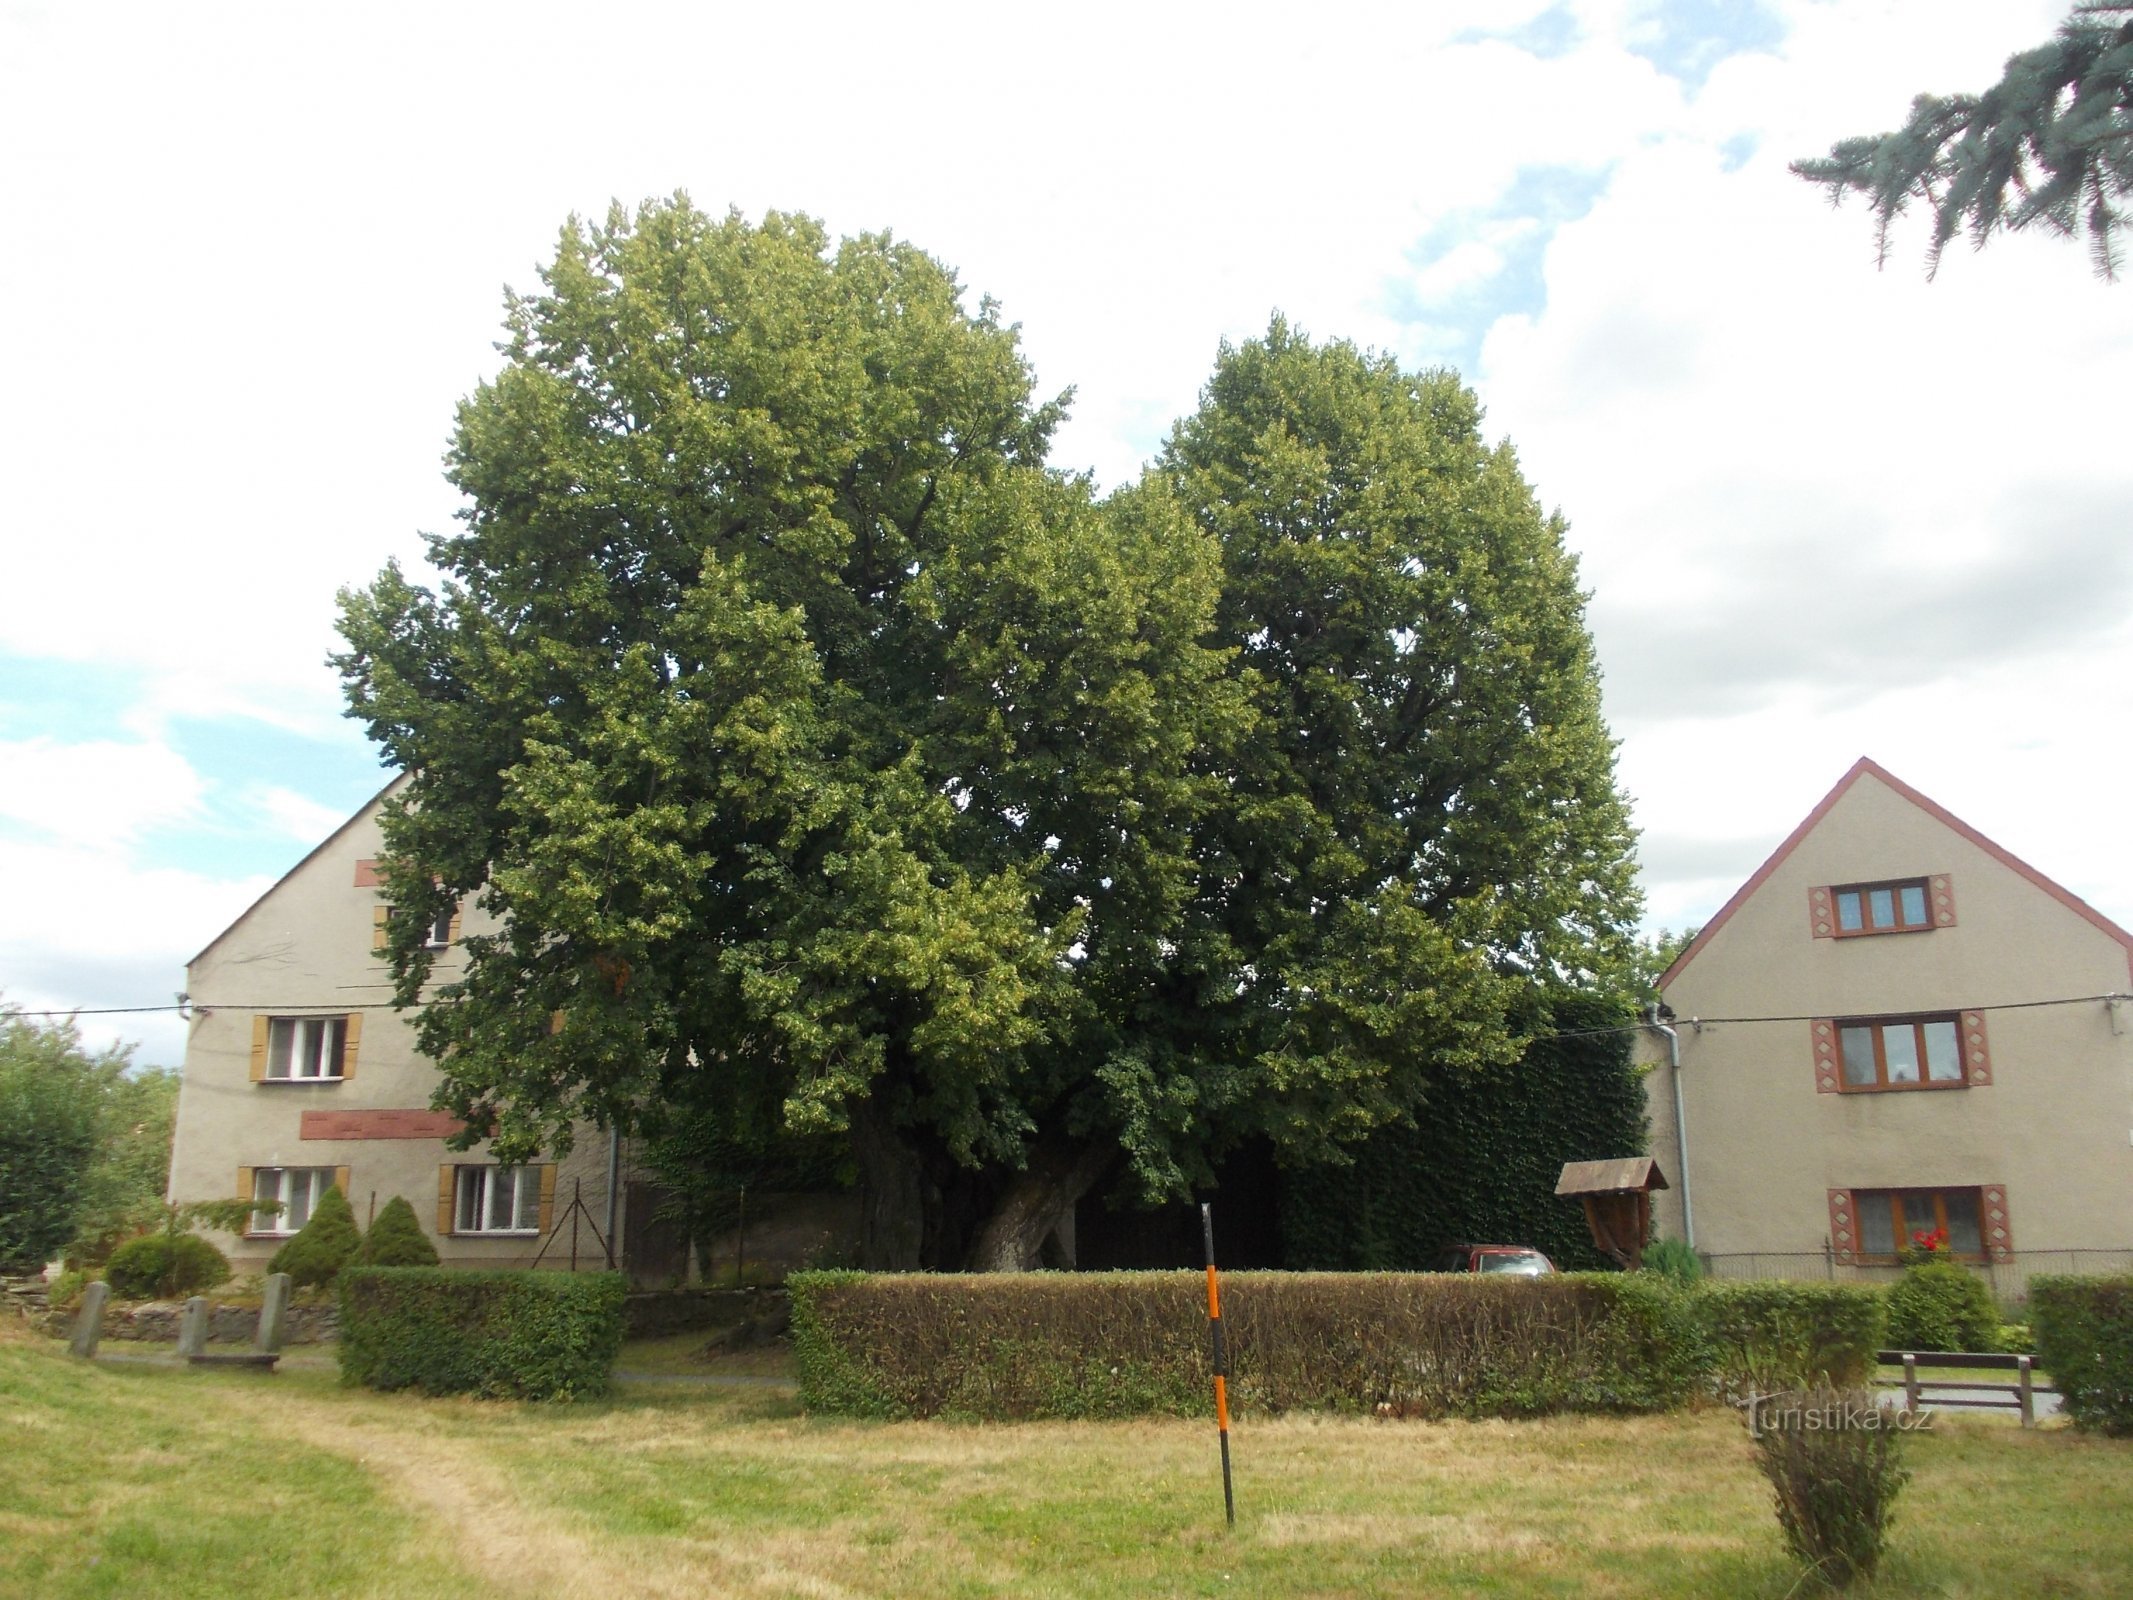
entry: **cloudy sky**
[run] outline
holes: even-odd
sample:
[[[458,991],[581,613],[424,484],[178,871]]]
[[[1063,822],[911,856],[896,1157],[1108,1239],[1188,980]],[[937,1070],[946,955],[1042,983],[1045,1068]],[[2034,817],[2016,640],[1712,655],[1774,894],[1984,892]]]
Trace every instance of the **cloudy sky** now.
[[[1193,403],[1220,341],[1261,331],[1269,313],[1466,376],[1580,552],[1655,927],[1705,918],[1859,754],[1870,754],[2124,923],[2133,924],[2133,861],[2117,846],[2133,764],[2133,450],[2127,449],[2133,286],[2095,283],[2080,248],[2026,237],[1953,253],[1930,285],[1913,242],[1877,274],[1868,220],[1786,175],[1785,161],[1899,122],[1913,92],[1982,88],[2064,14],[2057,0],[1496,0],[1388,6],[502,5],[166,6],[0,0],[0,484],[0,994],[30,1008],[167,1002],[194,952],[384,780],[327,669],[336,594],[451,522],[439,461],[456,400],[493,367],[503,285],[529,286],[565,215],[685,189],[701,206],[808,210],[840,233],[889,228],[936,253],[1021,325],[1044,386],[1079,391],[1055,460],[1121,482]],[[157,1017],[84,1019],[91,1039],[138,1039],[143,1061],[177,1062],[182,1027]]]

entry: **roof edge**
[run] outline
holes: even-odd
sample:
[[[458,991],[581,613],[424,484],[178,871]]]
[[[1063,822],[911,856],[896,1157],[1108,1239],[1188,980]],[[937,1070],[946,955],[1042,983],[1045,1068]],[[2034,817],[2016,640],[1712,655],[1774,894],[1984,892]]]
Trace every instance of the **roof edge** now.
[[[2133,982],[2133,935],[2076,895],[1868,757],[1862,756],[1703,927],[1657,981],[1662,990],[1673,981],[1749,897],[1754,895],[1855,784],[1863,777],[1871,776],[2119,943],[2127,955],[2129,982]]]
[[[188,972],[292,877],[367,815],[389,794],[407,779],[408,774],[402,772],[396,774],[342,823],[283,873],[184,964]]]

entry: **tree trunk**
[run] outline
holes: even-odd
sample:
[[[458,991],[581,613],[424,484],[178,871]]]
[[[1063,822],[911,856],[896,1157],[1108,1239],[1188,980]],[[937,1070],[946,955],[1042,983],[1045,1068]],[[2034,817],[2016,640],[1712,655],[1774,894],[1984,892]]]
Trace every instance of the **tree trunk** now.
[[[1042,1136],[1032,1149],[1026,1167],[1011,1182],[971,1248],[967,1263],[973,1271],[1028,1271],[1038,1266],[1045,1241],[1081,1197],[1102,1178],[1119,1154],[1115,1145],[1103,1140],[1081,1143],[1062,1137]]]
[[[924,1222],[922,1164],[918,1153],[900,1136],[878,1094],[867,1098],[853,1110],[851,1122],[854,1150],[861,1177],[861,1267],[871,1271],[912,1271],[920,1269]]]

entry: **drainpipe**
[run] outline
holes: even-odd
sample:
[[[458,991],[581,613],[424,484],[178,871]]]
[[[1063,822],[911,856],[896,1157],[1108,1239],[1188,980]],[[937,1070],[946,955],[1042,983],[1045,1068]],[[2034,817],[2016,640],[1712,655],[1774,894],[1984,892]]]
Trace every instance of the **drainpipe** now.
[[[1646,1026],[1667,1039],[1676,1125],[1678,1168],[1683,1214],[1684,1241],[1693,1251],[1695,1244],[1690,1187],[1688,1139],[1682,1085],[1678,1034],[1674,1028],[1658,1020],[1658,1005],[1647,1006]]]
[[[605,1239],[608,1270],[615,1270],[617,1252],[616,1229],[619,1199],[620,1154],[619,1129],[611,1127],[608,1160]]]

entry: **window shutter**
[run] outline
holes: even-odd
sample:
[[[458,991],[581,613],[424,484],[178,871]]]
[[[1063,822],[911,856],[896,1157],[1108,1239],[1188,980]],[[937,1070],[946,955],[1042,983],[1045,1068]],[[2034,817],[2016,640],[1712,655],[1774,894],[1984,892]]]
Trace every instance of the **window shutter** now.
[[[564,1029],[566,1021],[565,1012],[560,1008],[552,1011],[549,1018],[548,1031],[550,1035],[560,1034]]]
[[[455,905],[448,927],[447,944],[456,946],[459,942],[461,935],[462,913],[459,907]]]
[[[2012,1264],[2014,1257],[2010,1216],[2004,1185],[1985,1185],[1980,1190],[1983,1240],[1988,1258],[1997,1263]]]
[[[388,945],[388,930],[391,908],[387,905],[381,903],[373,907],[373,933],[371,949],[375,952],[384,952]]]
[[[266,1015],[254,1014],[250,1058],[250,1080],[254,1083],[264,1081],[266,1076],[270,1020]]]
[[[437,1232],[440,1237],[449,1237],[455,1232],[455,1167],[450,1162],[439,1166],[439,1185],[437,1215]]]
[[[1841,1091],[1841,1065],[1837,1051],[1837,1027],[1834,1019],[1815,1019],[1811,1024],[1811,1036],[1817,1093],[1836,1093]]]
[[[1835,915],[1833,895],[1830,886],[1816,886],[1809,891],[1811,933],[1815,939],[1833,938],[1835,934]]]
[[[343,1019],[344,1029],[339,1064],[340,1077],[351,1080],[355,1075],[358,1062],[363,1016],[359,1012],[347,1014]]]
[[[255,1179],[255,1168],[248,1166],[240,1166],[237,1170],[236,1199],[250,1201],[256,1198]],[[249,1237],[253,1232],[252,1218],[248,1215],[236,1231],[240,1236]]]
[[[1993,1081],[1991,1060],[1983,1011],[1964,1011],[1959,1020],[1966,1080],[1972,1086],[1990,1086]]]
[[[538,1230],[544,1235],[549,1232],[552,1224],[553,1200],[556,1185],[557,1167],[553,1162],[541,1166]]]
[[[1856,1264],[1858,1253],[1855,1219],[1856,1209],[1851,1191],[1838,1189],[1827,1190],[1830,1225],[1830,1242],[1837,1264]]]
[[[1952,888],[1952,880],[1949,874],[1934,874],[1928,881],[1929,911],[1932,927],[1948,927],[1956,925],[1957,921]]]
[[[351,1167],[346,1165],[341,1165],[334,1168],[334,1187],[340,1191],[344,1198],[348,1198]]]

